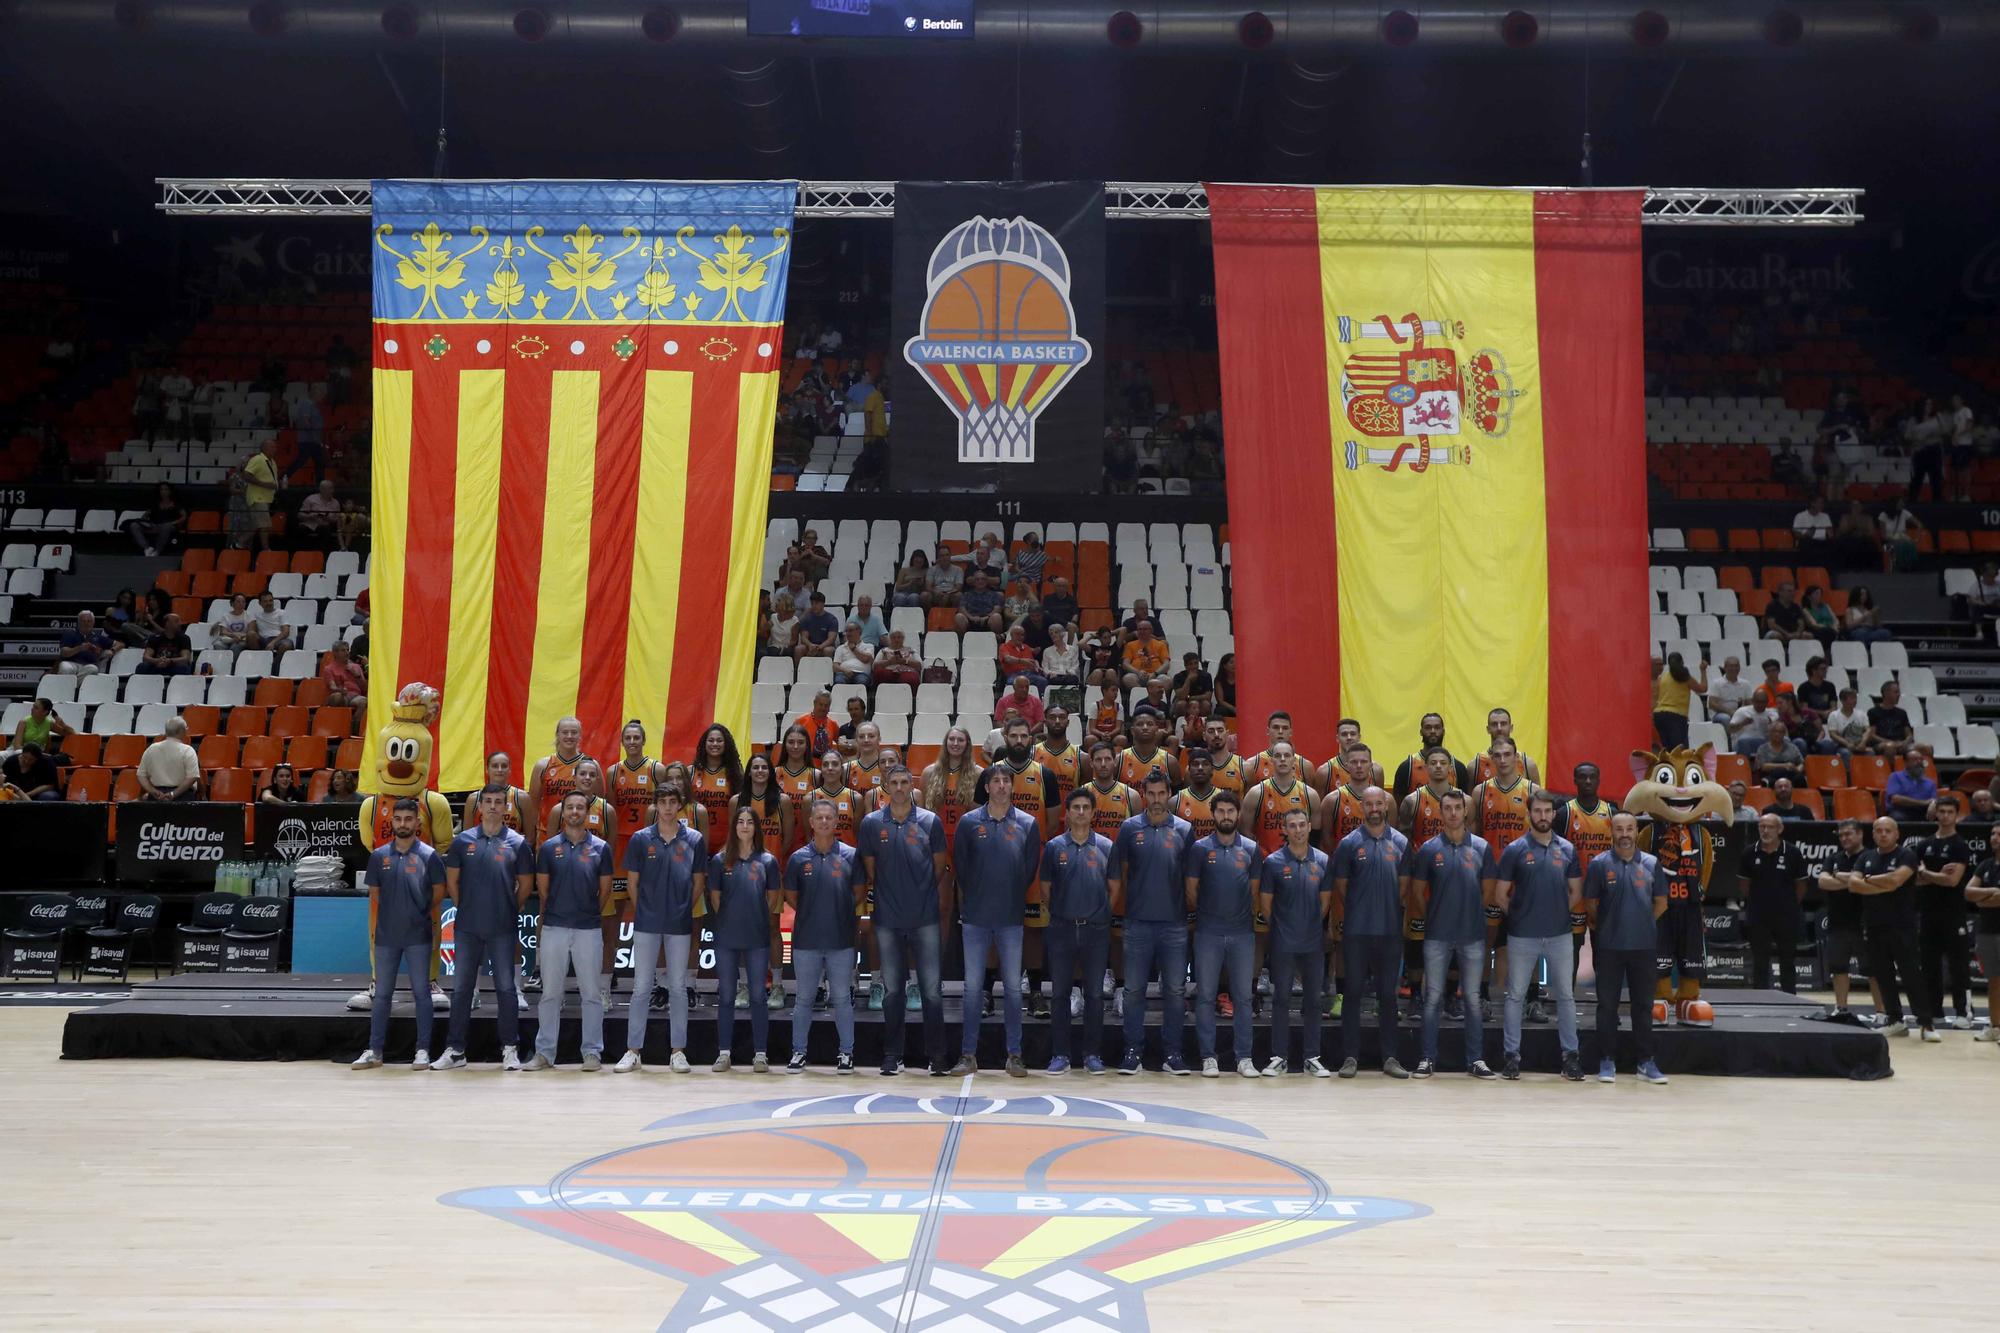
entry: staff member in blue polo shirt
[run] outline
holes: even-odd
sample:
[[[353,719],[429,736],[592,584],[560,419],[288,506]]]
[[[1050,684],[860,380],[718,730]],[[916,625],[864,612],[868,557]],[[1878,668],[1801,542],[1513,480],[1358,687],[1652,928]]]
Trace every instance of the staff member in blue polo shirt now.
[[[753,1070],[759,1074],[768,1071],[767,1041],[769,1012],[766,995],[772,918],[778,915],[783,873],[775,857],[764,849],[762,820],[755,807],[739,805],[731,819],[728,842],[709,862],[705,883],[708,909],[713,920],[718,989],[718,1052],[712,1072],[726,1072],[732,1067],[738,975],[748,978],[748,1001],[753,1040]]]
[[[374,956],[377,984],[372,1005],[369,1047],[352,1063],[355,1070],[381,1066],[398,966],[406,967],[414,1001],[420,986],[427,991],[435,916],[442,904],[446,876],[443,861],[432,847],[418,839],[420,807],[414,799],[402,798],[392,807],[390,841],[372,852],[365,878],[375,910]],[[434,1011],[427,998],[416,1005],[417,1047],[413,1066],[428,1070]]]
[[[490,962],[497,1001],[503,1070],[519,1070],[517,962],[518,915],[532,886],[533,868],[526,839],[505,824],[515,789],[501,782],[484,787],[475,799],[479,823],[455,836],[444,855],[447,894],[454,903],[454,981],[445,1051],[431,1067],[435,1070],[463,1069],[470,1015],[482,966]]]
[[[976,1073],[981,1010],[986,993],[986,963],[989,947],[997,952],[1002,989],[1007,1074],[1020,1079],[1027,1073],[1022,1057],[1022,952],[1028,891],[1035,881],[1042,844],[1038,819],[1013,805],[1014,773],[1003,761],[981,774],[979,786],[987,801],[961,817],[953,838],[953,872],[959,895],[965,963],[961,1056],[950,1072],[957,1077]]]
[[[1262,861],[1259,883],[1260,908],[1270,927],[1271,947],[1269,957],[1273,986],[1272,1054],[1261,1074],[1274,1078],[1289,1073],[1290,996],[1292,977],[1300,978],[1304,1036],[1302,1071],[1321,1078],[1332,1076],[1321,1057],[1321,985],[1325,970],[1324,924],[1330,909],[1333,883],[1328,855],[1309,846],[1314,817],[1302,807],[1285,813],[1282,824],[1285,844]]]
[[[1065,804],[1066,828],[1042,850],[1040,875],[1050,910],[1046,938],[1052,997],[1050,1074],[1065,1074],[1071,1069],[1071,1010],[1067,998],[1073,979],[1082,981],[1084,1067],[1095,1076],[1108,1072],[1101,1056],[1103,993],[1096,980],[1105,970],[1108,956],[1114,844],[1092,828],[1096,804],[1086,784],[1071,792]]]
[[[913,803],[913,780],[907,769],[897,766],[883,780],[888,803],[863,817],[856,835],[856,850],[862,862],[863,879],[873,890],[872,931],[888,995],[902,996],[911,969],[915,971],[921,1000],[928,1071],[935,1077],[948,1075],[941,991],[941,921],[950,919],[952,903],[945,867],[946,844],[939,815]],[[904,1068],[906,1006],[895,1002],[883,1006],[882,1076],[898,1076]]]
[[[1408,848],[1407,838],[1388,821],[1393,798],[1385,790],[1370,785],[1361,795],[1363,822],[1341,839],[1331,859],[1335,902],[1342,907],[1342,950],[1346,991],[1342,1012],[1343,1060],[1338,1076],[1348,1079],[1357,1076],[1361,1033],[1361,1001],[1371,975],[1374,980],[1383,1074],[1398,1080],[1410,1077],[1397,1057],[1397,993],[1402,955],[1403,908],[1400,873]]]
[[[1494,873],[1489,844],[1467,827],[1468,799],[1462,791],[1448,790],[1439,799],[1441,832],[1412,850],[1401,880],[1408,911],[1425,919],[1422,1045],[1415,1077],[1428,1078],[1436,1071],[1438,1027],[1451,963],[1455,958],[1466,1002],[1464,1051],[1467,1072],[1478,1079],[1497,1077],[1484,1058],[1483,1012],[1477,1000],[1487,953],[1484,881]]]
[[[1127,995],[1123,1016],[1124,1050],[1118,1073],[1136,1076],[1142,1069],[1146,985],[1157,961],[1162,1011],[1161,1032],[1164,1071],[1180,1077],[1191,1073],[1183,1055],[1184,989],[1187,967],[1187,943],[1184,874],[1185,855],[1193,840],[1192,825],[1169,811],[1170,780],[1164,770],[1154,769],[1144,778],[1145,811],[1122,822],[1115,840],[1116,863],[1111,911],[1123,919],[1124,973]]]
[[[537,1015],[536,1053],[525,1068],[532,1071],[554,1068],[567,972],[574,969],[582,999],[582,1069],[592,1073],[601,1067],[604,1007],[600,975],[603,945],[600,922],[612,896],[612,855],[609,843],[588,831],[587,824],[595,798],[584,791],[572,791],[561,800],[562,829],[543,843],[537,855],[536,887],[542,904],[537,955],[544,988]]]
[[[1597,1041],[1600,1057],[1599,1082],[1614,1082],[1620,986],[1629,993],[1634,1048],[1639,1076],[1648,1083],[1663,1084],[1668,1081],[1654,1060],[1650,1039],[1652,1008],[1656,983],[1657,921],[1667,910],[1668,886],[1655,856],[1637,849],[1637,818],[1622,811],[1611,818],[1612,848],[1593,857],[1584,874],[1583,895],[1590,924],[1597,979]]]
[[[783,902],[794,909],[792,952],[797,988],[792,1017],[791,1053],[787,1068],[794,1073],[805,1071],[813,1009],[821,978],[827,978],[839,1044],[834,1071],[843,1075],[853,1073],[854,1018],[855,920],[865,896],[865,880],[856,850],[837,840],[837,812],[831,800],[815,799],[809,806],[808,821],[813,837],[789,857],[783,873]],[[907,820],[899,829],[891,825],[891,836],[922,832]],[[907,802],[908,771],[900,770]]]
[[[687,1034],[687,976],[693,932],[693,904],[705,889],[708,854],[704,835],[679,820],[687,795],[678,782],[669,779],[654,791],[655,823],[634,832],[628,841],[622,866],[634,888],[633,946],[634,976],[627,1020],[627,1051],[614,1067],[614,1072],[633,1072],[643,1068],[643,1049],[657,967],[663,948],[670,1023],[670,1068],[677,1073],[691,1069],[685,1053]]]
[[[1582,869],[1574,844],[1552,832],[1557,800],[1539,789],[1528,799],[1529,830],[1501,851],[1493,879],[1488,882],[1488,899],[1505,913],[1507,975],[1503,1030],[1503,1079],[1520,1078],[1520,1034],[1526,990],[1535,977],[1538,963],[1545,963],[1556,997],[1564,1079],[1582,1080],[1573,986],[1574,957],[1570,945],[1570,915],[1582,911]]]
[[[1222,970],[1227,967],[1230,994],[1245,997],[1255,995],[1255,947],[1253,897],[1264,855],[1252,840],[1238,835],[1239,799],[1228,789],[1217,789],[1208,800],[1215,831],[1193,843],[1187,854],[1185,870],[1186,906],[1195,913],[1194,964],[1197,985],[1196,1031],[1203,1078],[1220,1076],[1215,1043],[1217,996]],[[1252,1055],[1254,1010],[1248,1002],[1232,1007],[1232,1033],[1236,1072],[1247,1079],[1259,1076]]]

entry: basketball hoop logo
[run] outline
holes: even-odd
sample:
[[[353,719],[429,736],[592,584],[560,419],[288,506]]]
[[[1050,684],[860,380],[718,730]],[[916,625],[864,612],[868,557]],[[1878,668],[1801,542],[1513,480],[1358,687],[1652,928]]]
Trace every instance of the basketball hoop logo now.
[[[1428,1213],[1420,1204],[1336,1194],[1313,1172],[1221,1139],[1264,1137],[1246,1124],[1179,1108],[1056,1094],[1008,1098],[860,1094],[776,1100],[690,1112],[649,1127],[687,1132],[578,1163],[544,1186],[475,1188],[440,1201],[481,1211],[661,1273],[685,1284],[662,1329],[934,1330],[1001,1327],[1139,1333],[1147,1327],[1146,1290],[1220,1267]]]
[[[1042,226],[1021,217],[1008,220],[973,217],[950,230],[934,249],[926,270],[927,295],[918,334],[906,343],[904,356],[959,419],[960,462],[1031,463],[1035,457],[1034,423],[1073,373],[1091,360],[1091,344],[1077,337],[1068,258],[1056,239]]]

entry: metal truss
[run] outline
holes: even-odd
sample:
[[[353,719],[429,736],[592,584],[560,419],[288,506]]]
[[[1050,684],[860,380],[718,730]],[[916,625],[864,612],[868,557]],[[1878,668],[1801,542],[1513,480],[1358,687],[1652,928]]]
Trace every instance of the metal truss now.
[[[1642,215],[1646,225],[1720,227],[1849,227],[1861,220],[1859,189],[1723,190],[1656,188],[1647,191]],[[249,179],[160,179],[159,211],[178,216],[369,216],[372,192],[367,180]],[[1209,217],[1207,193],[1202,184],[1113,182],[1106,185],[1106,217],[1118,220],[1200,220]],[[896,183],[881,181],[801,182],[796,212],[802,218],[889,218],[894,214]]]

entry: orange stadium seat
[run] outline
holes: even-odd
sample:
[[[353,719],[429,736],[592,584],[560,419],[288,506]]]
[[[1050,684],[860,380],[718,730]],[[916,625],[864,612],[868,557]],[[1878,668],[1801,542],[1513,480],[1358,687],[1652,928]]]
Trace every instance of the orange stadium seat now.
[[[189,592],[191,596],[204,602],[227,595],[230,575],[218,570],[202,572],[193,576]]]
[[[110,768],[128,768],[136,766],[142,758],[144,751],[150,743],[149,738],[136,735],[114,735],[105,738],[101,760],[104,766]]]
[[[58,750],[69,757],[73,765],[81,767],[95,766],[100,763],[105,738],[101,735],[77,732],[63,738]]]
[[[239,768],[228,768],[217,771],[210,777],[208,795],[209,800],[220,802],[247,802],[255,798],[253,775],[247,770]]]
[[[296,682],[288,678],[268,676],[260,679],[254,690],[251,703],[260,707],[280,707],[294,703],[294,690]]]
[[[198,737],[210,734],[220,729],[221,723],[220,709],[214,705],[190,705],[182,710],[181,717],[187,726],[191,737]]]
[[[1756,551],[1761,549],[1758,530],[1750,528],[1730,528],[1727,533],[1727,546],[1730,551]]]
[[[312,774],[307,785],[308,800],[316,802],[324,798],[330,790],[332,769],[320,769]]]
[[[296,682],[296,692],[291,702],[303,707],[316,708],[324,704],[330,692],[330,686],[323,679],[313,677]]]
[[[343,770],[358,771],[361,765],[364,742],[360,737],[351,736],[341,739],[335,761],[334,766]]]
[[[126,768],[119,771],[112,788],[112,799],[117,802],[137,801],[143,794],[134,768]]]
[[[1884,756],[1853,754],[1849,758],[1850,781],[1853,786],[1875,794],[1884,790],[1891,770],[1889,761]]]
[[[180,617],[184,625],[201,623],[204,617],[205,603],[197,596],[184,596],[172,598],[172,613]]]
[[[200,510],[189,513],[187,531],[191,534],[197,533],[206,534],[220,534],[223,530],[223,516],[219,511],[207,510]]]
[[[1790,529],[1782,528],[1766,528],[1761,531],[1761,541],[1763,549],[1767,551],[1779,551],[1791,549],[1794,545],[1794,535]],[[1769,498],[1775,499],[1782,498],[1782,488],[1778,488],[1780,494]]]
[[[1756,588],[1754,577],[1747,566],[1737,565],[1724,565],[1717,570],[1718,588],[1734,591],[1740,596]]]
[[[1718,533],[1714,529],[1698,528],[1689,530],[1686,536],[1688,550],[1698,552],[1717,552],[1722,548]]]
[[[1832,815],[1836,820],[1855,819],[1865,822],[1872,821],[1879,814],[1876,795],[1871,791],[1856,787],[1843,787],[1834,789]]]
[[[1760,812],[1775,800],[1775,794],[1771,788],[1759,785],[1753,785],[1746,788],[1745,805]]]
[[[231,579],[229,591],[233,594],[241,594],[252,601],[268,587],[268,575],[260,572],[250,572],[234,575]]]
[[[285,760],[301,771],[312,771],[328,766],[328,739],[317,735],[292,738],[285,748]]]
[[[1825,567],[1811,566],[1799,566],[1795,573],[1797,587],[1802,594],[1805,588],[1815,587],[1830,588],[1832,581],[1829,571]]]
[[[237,764],[241,741],[239,736],[227,734],[204,736],[197,748],[198,758],[202,769],[215,769],[231,767]]]
[[[270,710],[253,706],[239,706],[232,709],[228,720],[227,733],[233,736],[243,736],[268,734]]]
[[[225,549],[216,556],[215,571],[227,574],[234,574],[246,572],[251,568],[250,553],[245,549]]]
[[[1742,613],[1755,617],[1762,617],[1767,610],[1773,594],[1769,588],[1754,588],[1739,594],[1739,605]]]
[[[1970,535],[1965,530],[1943,530],[1938,533],[1938,548],[1941,553],[1949,554],[1956,553],[1969,554],[1972,548]]]
[[[1987,554],[2000,553],[2000,529],[1982,529],[1972,533],[1971,541],[1974,551]]]
[[[1725,786],[1737,780],[1748,784],[1751,778],[1750,763],[1748,757],[1732,752],[1717,755],[1717,768],[1716,781]]]
[[[67,799],[72,801],[93,802],[106,802],[110,800],[113,779],[111,770],[105,768],[85,767],[74,770],[70,777],[67,789]]]
[[[186,570],[177,569],[160,572],[155,579],[155,585],[170,596],[183,596],[189,593],[194,575]]]
[[[349,736],[353,731],[354,722],[353,709],[349,707],[324,706],[314,711],[311,729],[311,735],[337,740]]]
[[[325,564],[325,555],[317,551],[299,551],[293,553],[290,560],[290,572],[306,575],[323,572]]]
[[[1793,567],[1782,565],[1767,565],[1760,570],[1759,579],[1759,586],[1768,591],[1774,591],[1784,582],[1797,582]]]
[[[265,551],[258,555],[253,567],[255,571],[266,575],[287,571],[289,556],[281,551]]]
[[[1815,789],[1830,791],[1847,785],[1846,764],[1840,755],[1807,755],[1805,763],[1807,785]]]
[[[294,704],[275,708],[271,713],[267,730],[269,735],[287,738],[306,733],[310,722],[309,710]]]
[[[216,567],[217,551],[211,548],[188,548],[183,551],[179,569],[190,574],[212,570]]]
[[[1824,799],[1817,789],[1809,788],[1794,788],[1794,802],[1804,805],[1813,811],[1816,819],[1824,820],[1827,816]]]
[[[266,735],[245,738],[239,763],[242,767],[257,770],[268,770],[283,759],[284,743],[279,737]]]

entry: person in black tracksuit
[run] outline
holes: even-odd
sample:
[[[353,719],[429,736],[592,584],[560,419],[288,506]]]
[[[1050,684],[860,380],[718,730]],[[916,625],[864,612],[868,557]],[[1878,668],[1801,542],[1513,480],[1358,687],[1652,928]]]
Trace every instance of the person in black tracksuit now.
[[[1863,854],[1856,868],[1861,878],[1854,891],[1864,899],[1863,918],[1868,967],[1871,979],[1881,989],[1886,1036],[1908,1035],[1898,981],[1909,989],[1914,1017],[1926,1042],[1942,1040],[1935,1031],[1935,1007],[1926,991],[1917,948],[1919,923],[1911,884],[1921,860],[1917,848],[1902,843],[1897,822],[1884,815],[1873,822],[1873,848]]]
[[[1971,1028],[1969,907],[1963,890],[1974,858],[1967,840],[1957,831],[1962,801],[1956,792],[1944,791],[1932,802],[1937,831],[1919,844],[1921,862],[1913,878],[1919,911],[1919,955],[1926,988],[1941,1019],[1948,986],[1953,1005],[1953,1027]]]
[[[1783,838],[1784,823],[1778,815],[1766,812],[1758,820],[1759,841],[1741,854],[1739,870],[1746,905],[1746,922],[1750,953],[1750,985],[1754,990],[1768,987],[1774,954],[1779,967],[1778,987],[1786,993],[1796,994],[1795,952],[1802,925],[1801,904],[1805,890],[1806,862],[1800,851]]]

